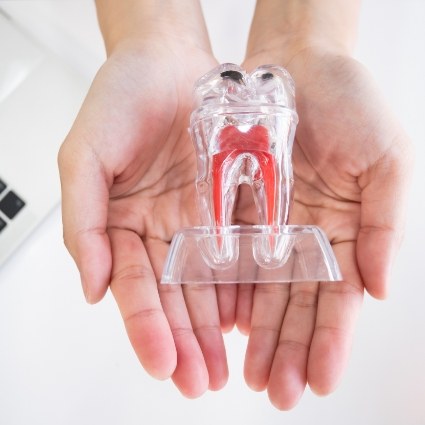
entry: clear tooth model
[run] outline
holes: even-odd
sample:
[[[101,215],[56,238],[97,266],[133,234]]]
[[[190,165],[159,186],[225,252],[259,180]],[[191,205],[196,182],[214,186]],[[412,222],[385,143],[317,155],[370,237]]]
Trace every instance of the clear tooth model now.
[[[235,198],[239,185],[245,183],[251,185],[259,216],[259,222],[264,225],[282,225],[287,223],[292,183],[292,176],[290,160],[293,139],[298,118],[294,106],[294,92],[292,80],[284,69],[276,66],[264,66],[256,69],[250,76],[235,65],[226,64],[206,75],[198,83],[195,90],[199,106],[191,116],[191,130],[199,158],[197,184],[203,224],[207,226],[230,226]]]
[[[293,141],[298,118],[295,108],[295,93],[293,80],[284,68],[272,65],[265,65],[257,68],[249,74],[235,64],[223,64],[202,77],[195,86],[196,108],[191,116],[190,129],[197,155],[198,174],[196,181],[200,217],[203,226],[179,230],[174,236],[164,270],[161,283],[243,283],[292,282],[310,280],[341,280],[340,272],[329,243],[323,232],[315,226],[295,226],[287,225],[292,197],[293,179],[291,159]],[[251,186],[258,215],[258,225],[244,226],[234,226],[231,221],[238,188],[242,183]]]

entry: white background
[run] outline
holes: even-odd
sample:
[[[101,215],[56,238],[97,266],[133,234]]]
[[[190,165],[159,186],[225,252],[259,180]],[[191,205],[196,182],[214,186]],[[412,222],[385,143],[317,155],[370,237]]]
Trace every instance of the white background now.
[[[127,340],[119,314],[109,294],[103,302],[93,307],[85,304],[79,285],[78,273],[62,245],[59,207],[0,270],[0,425],[37,424],[43,425],[80,424],[261,424],[425,425],[425,296],[424,273],[425,208],[424,195],[425,169],[423,165],[425,136],[425,2],[421,0],[368,0],[362,8],[359,42],[356,56],[369,67],[415,144],[417,159],[405,240],[395,267],[390,297],[386,302],[374,301],[367,296],[356,331],[351,360],[341,385],[333,395],[321,399],[307,391],[300,404],[291,412],[279,412],[270,405],[265,394],[251,392],[243,382],[242,369],[246,340],[235,332],[226,337],[231,376],[227,387],[219,393],[208,393],[198,400],[185,400],[170,382],[156,382],[145,373],[138,363]],[[74,0],[49,2],[0,2],[6,8],[24,20],[59,53],[87,75],[92,76],[103,55],[91,1]],[[243,58],[244,44],[254,4],[253,0],[204,0],[203,4],[215,51],[220,61],[240,62]],[[45,20],[37,21],[37,13]],[[66,32],[55,33],[59,27]]]

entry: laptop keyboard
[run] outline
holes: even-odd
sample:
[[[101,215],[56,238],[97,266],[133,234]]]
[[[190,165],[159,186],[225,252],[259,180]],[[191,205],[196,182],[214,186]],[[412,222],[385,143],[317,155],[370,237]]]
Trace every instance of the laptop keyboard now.
[[[13,220],[14,218],[25,205],[25,202],[12,190],[8,187],[4,181],[0,179],[0,232],[5,229],[8,224],[8,220]]]

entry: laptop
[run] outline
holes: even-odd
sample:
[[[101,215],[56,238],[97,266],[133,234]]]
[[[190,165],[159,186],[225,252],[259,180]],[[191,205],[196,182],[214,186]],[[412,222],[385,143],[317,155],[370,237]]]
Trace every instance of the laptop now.
[[[60,201],[60,185],[57,164],[57,151],[67,134],[87,92],[90,82],[44,46],[38,43],[22,28],[0,9],[0,266],[20,244]]]

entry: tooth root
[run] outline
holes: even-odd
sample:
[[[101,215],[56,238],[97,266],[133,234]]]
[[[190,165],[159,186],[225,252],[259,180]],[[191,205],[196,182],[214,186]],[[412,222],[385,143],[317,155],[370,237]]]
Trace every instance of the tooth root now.
[[[209,221],[210,225],[223,228],[214,240],[208,242],[206,246],[208,259],[218,267],[225,268],[237,261],[238,254],[237,243],[226,235],[226,227],[232,225],[232,216],[238,187],[241,182],[250,184],[256,205],[260,224],[272,226],[285,224],[287,216],[288,204],[284,170],[280,169],[281,163],[270,151],[267,128],[262,125],[251,126],[247,131],[242,131],[236,126],[228,126],[223,128],[218,137],[219,151],[212,155],[208,189]],[[257,263],[270,267],[285,261],[284,250],[279,248],[282,244],[274,235],[264,235],[264,237],[256,238],[252,245]]]
[[[238,151],[232,150],[234,151],[226,151],[213,155],[212,162],[212,171],[213,177],[212,182],[214,218],[216,226],[231,226],[232,216],[238,185],[236,180],[235,182],[236,175],[240,170],[236,169],[234,162],[238,156]]]
[[[275,213],[276,197],[278,195],[276,189],[276,162],[274,158],[270,153],[264,152],[251,152],[258,162],[258,168],[253,177],[253,182],[252,186],[254,198],[256,204],[260,222],[260,224],[269,225],[278,224],[276,221],[277,218]]]

